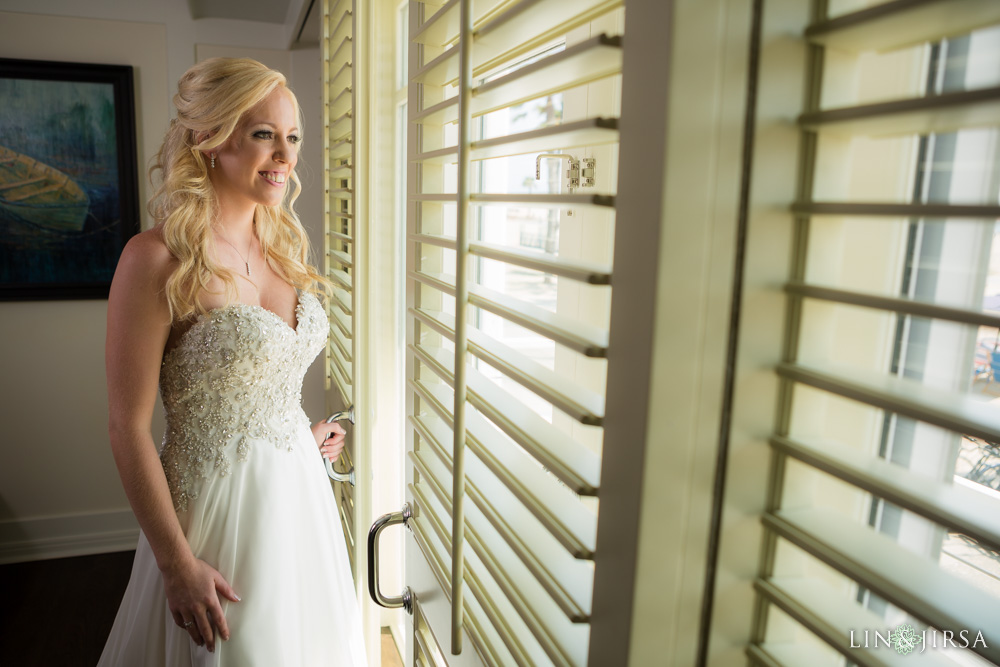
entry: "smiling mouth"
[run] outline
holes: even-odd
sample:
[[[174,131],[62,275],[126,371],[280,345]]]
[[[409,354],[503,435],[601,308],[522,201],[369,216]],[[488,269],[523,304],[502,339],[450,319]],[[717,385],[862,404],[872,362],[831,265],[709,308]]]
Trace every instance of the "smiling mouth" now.
[[[285,183],[286,176],[284,172],[258,172],[264,179],[269,181],[275,184],[281,185]]]

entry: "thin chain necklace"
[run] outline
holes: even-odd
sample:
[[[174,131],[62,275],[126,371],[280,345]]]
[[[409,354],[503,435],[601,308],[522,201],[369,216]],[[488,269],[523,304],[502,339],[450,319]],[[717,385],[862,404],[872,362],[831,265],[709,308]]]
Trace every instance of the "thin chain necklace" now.
[[[233,248],[244,262],[246,268],[247,276],[251,278],[251,273],[248,260],[252,249],[253,241],[253,235],[251,235],[250,243],[248,247],[247,257],[244,256],[219,230],[219,234],[223,239],[223,240]]]

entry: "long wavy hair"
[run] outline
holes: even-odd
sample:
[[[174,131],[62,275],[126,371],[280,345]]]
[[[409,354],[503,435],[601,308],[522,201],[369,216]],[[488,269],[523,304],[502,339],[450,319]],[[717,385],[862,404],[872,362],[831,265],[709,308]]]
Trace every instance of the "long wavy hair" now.
[[[172,322],[203,314],[207,310],[199,300],[203,292],[209,292],[210,279],[217,277],[223,281],[227,302],[239,300],[235,274],[212,258],[212,227],[219,214],[218,200],[209,178],[204,154],[225,143],[247,113],[279,87],[284,87],[291,97],[301,133],[302,123],[300,108],[283,75],[251,59],[211,58],[194,65],[181,78],[173,101],[177,113],[149,170],[149,178],[155,187],[154,174],[160,171],[160,181],[148,206],[150,214],[162,227],[163,240],[179,264],[167,280],[165,292]],[[265,262],[296,288],[322,296],[330,294],[330,282],[309,264],[309,240],[292,206],[301,192],[301,183],[293,169],[287,178],[292,183],[280,205],[271,207],[257,204],[254,223]]]

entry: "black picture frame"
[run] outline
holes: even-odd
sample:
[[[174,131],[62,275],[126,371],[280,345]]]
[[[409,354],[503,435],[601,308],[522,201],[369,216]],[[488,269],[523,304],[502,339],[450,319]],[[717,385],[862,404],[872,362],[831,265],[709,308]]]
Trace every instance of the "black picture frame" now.
[[[117,262],[126,242],[140,230],[133,70],[132,66],[40,61],[0,58],[0,301],[87,299],[106,299]]]

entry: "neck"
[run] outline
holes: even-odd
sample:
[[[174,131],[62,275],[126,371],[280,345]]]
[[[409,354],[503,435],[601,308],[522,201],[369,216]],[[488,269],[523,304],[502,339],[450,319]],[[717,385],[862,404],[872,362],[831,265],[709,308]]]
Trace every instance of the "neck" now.
[[[231,242],[240,244],[243,249],[254,235],[254,217],[256,204],[251,204],[238,207],[224,206],[220,203],[219,215],[216,220],[216,226]]]

